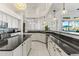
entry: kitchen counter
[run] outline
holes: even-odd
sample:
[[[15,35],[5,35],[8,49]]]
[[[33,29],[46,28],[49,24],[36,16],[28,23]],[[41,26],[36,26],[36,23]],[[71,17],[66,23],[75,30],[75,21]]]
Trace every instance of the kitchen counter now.
[[[71,55],[75,54],[79,54],[79,40],[74,38],[63,35],[59,33],[52,33],[52,37],[53,36],[57,39],[53,40],[56,44],[59,44],[57,45],[61,47],[61,49],[63,49],[67,54]]]
[[[52,41],[56,43],[63,51],[69,55],[75,54],[79,54],[79,50],[78,50],[72,47],[74,46],[70,44],[72,43],[70,43],[67,41],[66,41],[63,39],[56,37],[55,38],[57,39],[54,40],[51,36]]]
[[[79,54],[79,34],[78,36],[79,33],[68,32],[64,32],[52,31],[28,31],[28,33],[39,33],[48,34],[53,36],[58,40],[54,40],[55,43],[62,49],[64,50],[62,51],[64,51],[69,55],[75,54]]]
[[[64,31],[60,31],[60,33],[65,33],[73,35],[79,35],[79,32],[70,32]]]
[[[8,44],[2,47],[0,47],[0,51],[11,51],[15,49],[16,48],[21,44],[32,35],[24,35],[23,34],[24,38],[23,41],[21,37],[22,35],[18,35],[20,34],[9,37],[3,39],[7,39],[8,40]],[[17,41],[15,41],[16,43],[16,44],[12,42],[15,40]]]

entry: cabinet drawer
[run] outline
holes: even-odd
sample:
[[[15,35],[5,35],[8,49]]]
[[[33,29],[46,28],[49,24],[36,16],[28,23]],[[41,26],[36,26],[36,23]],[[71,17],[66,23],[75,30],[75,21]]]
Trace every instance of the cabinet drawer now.
[[[67,56],[67,54],[57,45],[55,45],[56,49],[59,53],[61,56]]]

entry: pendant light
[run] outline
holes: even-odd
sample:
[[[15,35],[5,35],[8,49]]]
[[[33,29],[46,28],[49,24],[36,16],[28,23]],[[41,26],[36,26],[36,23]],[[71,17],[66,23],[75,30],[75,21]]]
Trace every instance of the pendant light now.
[[[54,14],[54,16],[53,20],[56,20],[55,14],[56,12],[56,10],[53,10]]]
[[[65,14],[67,13],[67,10],[65,8],[65,3],[63,3],[63,9],[62,13]]]

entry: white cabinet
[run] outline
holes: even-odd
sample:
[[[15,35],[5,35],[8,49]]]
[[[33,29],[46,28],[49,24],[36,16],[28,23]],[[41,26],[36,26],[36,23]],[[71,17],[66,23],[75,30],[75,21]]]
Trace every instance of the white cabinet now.
[[[16,47],[19,43],[19,41],[18,36],[17,36],[13,38],[13,42],[12,40],[14,46],[12,47]]]
[[[51,56],[54,56],[55,54],[53,45],[52,45],[50,41],[48,44],[48,50]]]
[[[32,43],[31,39],[33,38],[28,38],[26,44],[27,51],[27,55],[28,55],[31,48],[31,43]]]
[[[23,56],[21,55],[26,56],[27,56],[31,48],[31,40],[32,38],[31,37],[27,39],[19,46],[13,51],[13,55],[16,56],[21,56],[19,55]],[[15,42],[15,44],[16,44],[16,43]]]
[[[7,16],[8,28],[12,28],[12,20],[11,22],[12,18],[9,16]]]
[[[22,56],[22,43],[21,45],[16,48],[16,49],[12,51],[14,57],[15,56]]]
[[[6,16],[6,20],[5,18],[5,14],[3,18],[4,18],[4,21],[8,22],[8,28],[18,28],[18,19],[15,18],[10,16]]]
[[[57,44],[53,41],[52,41],[50,37],[49,36],[48,43],[48,50],[51,56],[68,56]],[[53,39],[55,39],[54,37]]]
[[[18,28],[18,19],[15,19],[15,28]]]
[[[55,45],[56,49],[57,52],[62,56],[67,56],[67,54],[57,45]]]
[[[12,18],[12,28],[18,28],[18,19],[14,18]]]
[[[12,56],[13,55],[12,51],[0,51],[0,56]]]
[[[54,44],[52,40],[51,40],[49,36],[48,41],[48,50],[51,56],[53,56],[57,53],[55,53]]]
[[[15,48],[14,50],[11,50],[11,51],[0,51],[0,56],[22,56],[23,55],[23,56],[27,56],[28,55],[31,48],[31,39],[33,39],[31,37],[26,39],[25,41],[21,44],[20,45],[18,44],[19,43],[17,39],[17,36],[16,37],[10,38],[8,39],[8,45],[5,46],[5,47],[2,48],[2,49],[5,49],[6,48],[8,50],[9,49],[9,50]],[[16,45],[18,44],[19,46]],[[17,48],[15,48],[17,46]]]
[[[13,20],[14,24],[13,22],[14,25],[14,28],[18,28],[18,20],[14,18]]]
[[[0,12],[0,21],[4,20],[2,18],[2,12]]]
[[[15,25],[15,20],[12,16],[11,22],[12,20],[11,24],[12,22],[11,26],[12,24],[12,28],[15,28],[16,24]]]
[[[13,46],[13,42],[12,38],[8,38],[8,43],[7,47],[6,45],[7,49],[12,49],[13,48],[12,44]]]
[[[12,49],[17,46],[19,42],[18,42],[17,38],[18,40],[18,36],[11,38],[8,39],[8,44],[7,48],[10,49]]]
[[[7,19],[6,16],[7,18],[6,14],[2,14],[3,21],[6,22],[7,22]]]
[[[26,39],[25,43],[24,41],[23,44],[23,56],[27,56],[31,48],[31,38],[27,38],[29,39]]]
[[[26,47],[26,42],[23,42],[23,56],[26,56],[27,54],[27,47],[26,49],[27,45]]]
[[[8,15],[6,13],[0,12],[0,21],[7,22],[8,24],[8,28],[18,28],[18,21],[19,23],[18,19]]]

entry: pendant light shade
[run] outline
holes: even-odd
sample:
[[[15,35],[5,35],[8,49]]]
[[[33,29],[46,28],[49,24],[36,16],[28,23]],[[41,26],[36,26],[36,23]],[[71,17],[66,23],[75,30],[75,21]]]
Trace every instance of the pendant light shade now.
[[[54,20],[58,19],[55,17],[56,10],[53,10],[54,14],[54,16],[53,20]]]
[[[63,3],[63,9],[62,13],[65,14],[67,13],[67,10],[65,8],[65,3]]]

